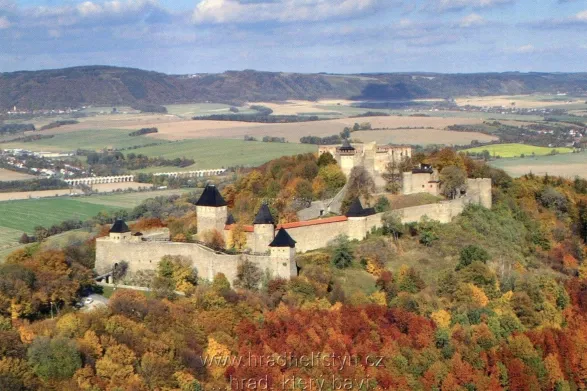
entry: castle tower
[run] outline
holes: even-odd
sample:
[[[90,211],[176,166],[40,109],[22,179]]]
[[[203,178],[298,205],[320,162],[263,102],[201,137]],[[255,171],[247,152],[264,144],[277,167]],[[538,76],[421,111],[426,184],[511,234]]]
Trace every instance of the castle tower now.
[[[221,233],[223,232],[225,224],[227,220],[228,214],[227,204],[215,186],[210,184],[205,187],[204,191],[199,199],[196,203],[197,223],[197,228],[199,234],[209,230],[216,230]]]
[[[131,232],[129,228],[125,222],[121,219],[117,219],[111,228],[109,232],[109,239],[118,241],[127,240],[131,239]]]
[[[345,175],[345,176],[349,177],[351,170],[355,166],[356,150],[349,142],[346,138],[341,147],[336,150],[340,160],[339,163],[342,171]]]
[[[277,258],[282,258],[289,259],[295,257],[295,248],[296,242],[287,232],[284,228],[280,228],[273,241],[269,245],[271,252],[271,256]]]
[[[276,270],[278,270],[278,275],[292,277],[297,275],[297,266],[295,260],[296,249],[295,248],[296,242],[287,232],[284,228],[280,228],[273,241],[269,245],[272,258],[276,258],[277,265]]]
[[[363,208],[362,204],[358,198],[355,198],[349,209],[346,214],[346,216],[348,219],[348,235],[350,240],[361,240],[365,239],[368,228],[367,225],[367,217],[376,214],[374,208]]]
[[[256,216],[253,223],[254,227],[254,236],[253,251],[259,253],[263,253],[269,250],[269,244],[272,243],[275,237],[275,222],[267,204],[263,203]]]

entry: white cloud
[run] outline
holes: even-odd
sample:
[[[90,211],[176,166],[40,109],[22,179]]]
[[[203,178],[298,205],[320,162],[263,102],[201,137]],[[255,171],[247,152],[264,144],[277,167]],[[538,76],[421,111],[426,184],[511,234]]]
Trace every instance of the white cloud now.
[[[547,19],[537,22],[529,23],[528,26],[538,29],[558,29],[579,28],[583,29],[587,21],[587,10],[584,10],[573,15],[569,17],[563,18],[555,18]]]
[[[473,8],[477,9],[484,8],[490,8],[498,6],[505,5],[513,4],[516,0],[431,0],[431,8],[436,10],[447,11],[459,10],[467,8]]]
[[[270,2],[264,2],[244,3],[238,0],[202,0],[195,8],[192,17],[193,23],[227,23],[231,22],[240,23],[251,23],[263,21],[277,21],[281,22],[296,21],[317,21],[340,17],[352,16],[373,10],[377,5],[391,2],[387,0],[285,0]]]
[[[140,20],[154,10],[162,9],[156,0],[114,0],[104,2],[90,1],[86,1],[76,5],[70,5],[54,7],[42,6],[23,9],[22,12],[29,24],[48,26],[69,26],[84,22],[84,23],[102,21],[107,22],[112,22],[128,20]]]
[[[574,16],[579,21],[583,21],[587,22],[587,10],[580,12]]]
[[[472,27],[485,25],[487,22],[487,20],[478,14],[474,13],[472,13],[462,18],[459,24],[462,27]]]
[[[525,54],[527,54],[532,53],[536,51],[536,48],[533,46],[535,45],[527,44],[529,45],[524,45],[517,48],[515,50],[516,53]]]

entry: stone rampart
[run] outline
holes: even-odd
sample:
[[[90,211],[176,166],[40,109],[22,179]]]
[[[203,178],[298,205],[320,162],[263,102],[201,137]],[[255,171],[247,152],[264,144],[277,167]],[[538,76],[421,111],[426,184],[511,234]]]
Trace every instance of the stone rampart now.
[[[123,261],[128,262],[128,272],[132,273],[142,270],[156,270],[159,262],[165,255],[178,255],[187,257],[191,259],[199,277],[212,280],[216,273],[224,273],[231,284],[236,277],[238,264],[246,258],[258,266],[262,271],[269,270],[272,275],[289,279],[297,274],[296,261],[272,256],[242,255],[230,255],[216,252],[199,244],[191,243],[161,242],[137,241],[138,242],[112,240],[108,238],[97,238],[95,269],[99,275],[108,273],[116,263]]]
[[[300,252],[304,252],[324,247],[332,240],[341,235],[348,235],[349,231],[348,225],[348,221],[341,221],[327,224],[322,224],[298,227],[296,228],[288,228],[287,231],[296,242],[296,250]]]

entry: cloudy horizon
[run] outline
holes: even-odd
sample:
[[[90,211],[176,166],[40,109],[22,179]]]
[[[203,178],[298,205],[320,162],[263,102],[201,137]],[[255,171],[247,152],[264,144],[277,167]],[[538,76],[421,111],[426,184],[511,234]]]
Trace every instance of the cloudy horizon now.
[[[458,73],[520,71],[567,72],[584,72],[587,53],[587,7],[581,0],[324,0],[99,0],[87,1],[65,0],[0,0],[0,72],[57,68],[87,65],[106,65],[132,67],[174,74],[208,73],[247,69],[310,73],[434,72]]]

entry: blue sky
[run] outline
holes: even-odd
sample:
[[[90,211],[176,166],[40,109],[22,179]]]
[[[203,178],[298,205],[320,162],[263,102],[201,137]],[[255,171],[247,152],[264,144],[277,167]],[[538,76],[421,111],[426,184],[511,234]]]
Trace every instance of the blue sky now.
[[[329,72],[336,73],[425,71],[459,73],[517,71],[547,71],[574,72],[587,71],[587,1],[583,0],[190,0],[0,0],[0,72],[54,68],[82,65],[109,65],[126,66],[179,74],[248,69],[295,72]]]

